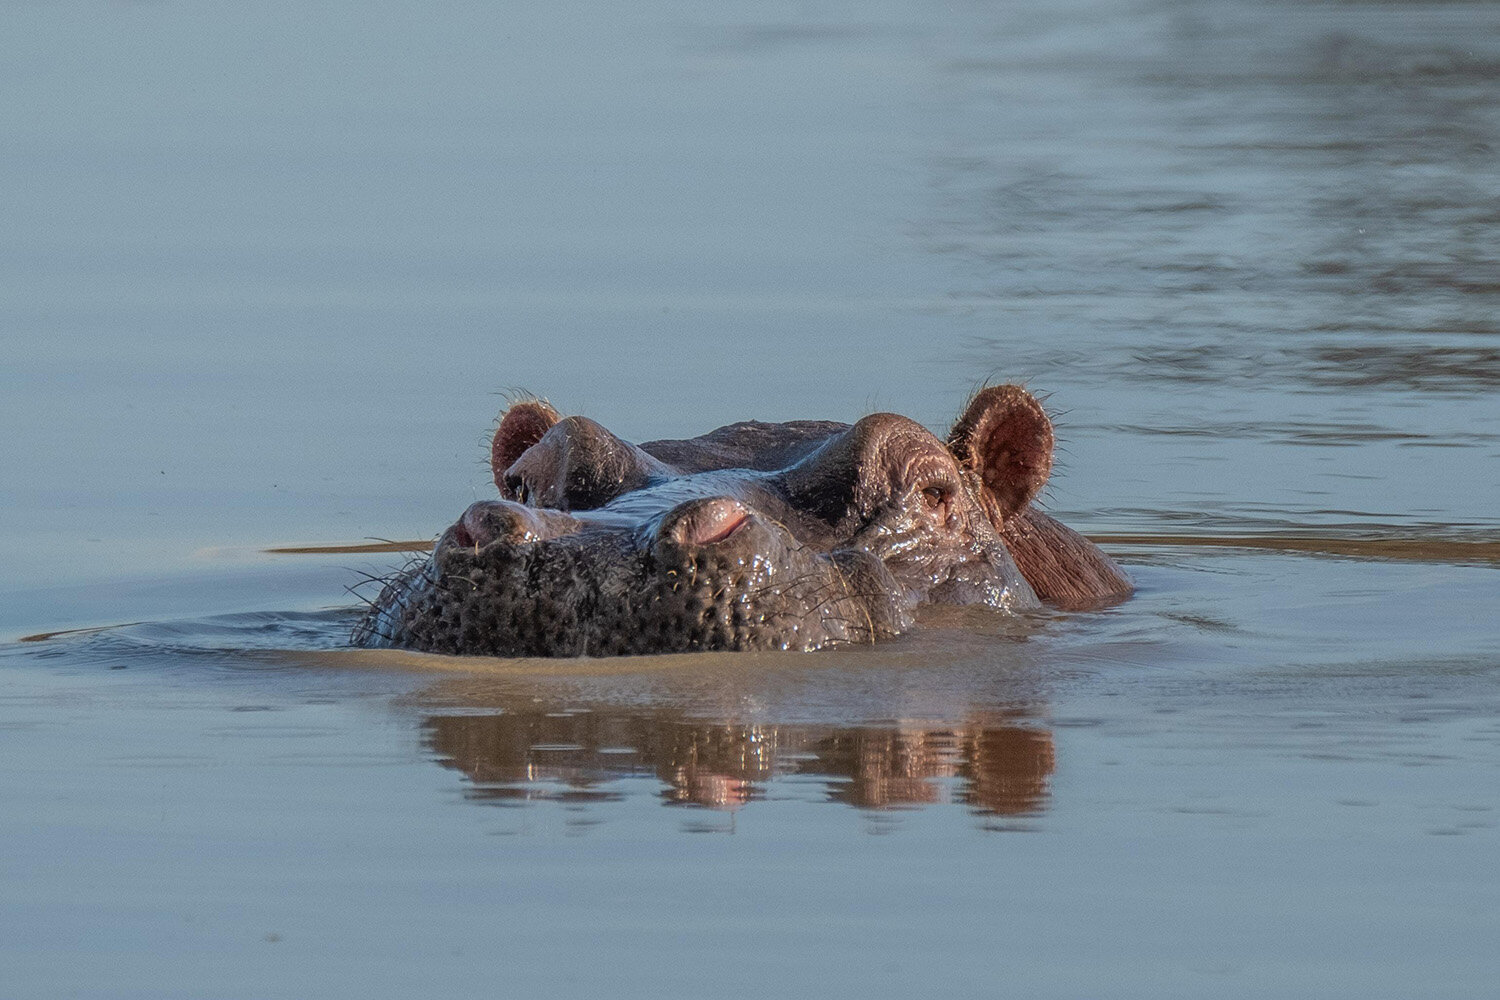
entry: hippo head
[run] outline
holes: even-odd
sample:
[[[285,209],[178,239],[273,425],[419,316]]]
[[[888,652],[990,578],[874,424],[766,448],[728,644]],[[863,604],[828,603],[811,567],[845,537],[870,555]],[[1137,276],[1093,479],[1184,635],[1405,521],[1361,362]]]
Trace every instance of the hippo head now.
[[[1131,589],[1122,572],[1090,542],[1030,507],[1051,470],[1054,432],[1039,402],[1017,386],[996,386],[977,393],[945,442],[906,417],[880,412],[850,425],[820,421],[733,424],[693,439],[630,444],[585,417],[562,418],[543,401],[519,401],[505,412],[494,435],[491,462],[501,499],[476,502],[440,537],[430,558],[388,583],[356,631],[356,643],[436,652],[509,656],[563,656],[757,649],[806,650],[891,637],[911,627],[916,609],[925,604],[976,604],[1007,611],[1034,608],[1042,598],[1072,608],[1118,599]]]

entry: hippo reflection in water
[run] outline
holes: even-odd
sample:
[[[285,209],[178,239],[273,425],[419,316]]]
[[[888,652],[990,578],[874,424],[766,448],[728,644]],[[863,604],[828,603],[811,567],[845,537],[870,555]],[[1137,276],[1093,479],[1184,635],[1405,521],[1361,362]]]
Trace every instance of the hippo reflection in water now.
[[[562,418],[541,400],[518,401],[504,413],[493,438],[491,464],[503,499],[476,502],[441,536],[430,558],[389,582],[355,631],[355,643],[449,653],[507,656],[588,656],[747,649],[809,650],[892,637],[908,629],[922,604],[983,605],[1006,611],[1034,608],[1043,601],[1069,610],[1097,606],[1127,597],[1132,587],[1124,573],[1090,541],[1031,506],[1051,472],[1054,436],[1042,406],[1019,386],[991,386],[976,394],[943,442],[910,418],[879,412],[850,425],[821,421],[735,423],[693,439],[630,444],[585,417]]]
[[[527,701],[492,706],[499,711],[431,716],[423,722],[427,743],[439,763],[464,773],[470,781],[464,796],[477,801],[518,801],[563,798],[571,802],[606,801],[622,797],[616,780],[653,772],[665,786],[660,793],[665,803],[733,810],[763,796],[772,783],[789,775],[826,782],[826,800],[869,810],[921,806],[955,800],[987,815],[1036,815],[1046,807],[1057,756],[1051,732],[1031,723],[1025,713],[972,711],[946,725],[911,722],[887,726],[775,725],[689,717],[669,709],[645,710],[592,705],[585,711]]]

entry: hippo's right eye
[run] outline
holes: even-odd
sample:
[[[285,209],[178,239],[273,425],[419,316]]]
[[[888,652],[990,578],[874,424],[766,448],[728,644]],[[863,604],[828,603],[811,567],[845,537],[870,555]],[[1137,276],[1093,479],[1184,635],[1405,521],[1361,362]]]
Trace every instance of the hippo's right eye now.
[[[924,506],[942,521],[946,522],[950,513],[955,490],[951,485],[939,482],[931,484],[923,488],[920,493]]]
[[[516,501],[525,505],[529,505],[531,490],[522,476],[515,474],[507,474],[504,478],[506,489]]]

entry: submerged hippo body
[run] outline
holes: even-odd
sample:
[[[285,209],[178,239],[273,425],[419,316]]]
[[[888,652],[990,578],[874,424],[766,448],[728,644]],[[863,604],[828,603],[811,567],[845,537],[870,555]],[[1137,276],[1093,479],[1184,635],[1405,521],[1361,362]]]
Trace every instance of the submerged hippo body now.
[[[1123,572],[1092,543],[1030,506],[1051,470],[1054,433],[1037,400],[1016,386],[996,386],[977,393],[945,442],[906,417],[877,413],[850,425],[820,421],[733,424],[693,439],[629,444],[585,417],[563,418],[539,400],[518,402],[505,411],[494,436],[491,461],[502,499],[476,502],[441,537],[429,559],[388,583],[356,630],[355,643],[449,653],[509,656],[593,656],[709,650],[808,649],[887,638],[908,629],[922,604],[980,604],[1004,610],[1030,609],[1045,601],[1068,609],[1096,606],[1128,596],[1132,587]]]

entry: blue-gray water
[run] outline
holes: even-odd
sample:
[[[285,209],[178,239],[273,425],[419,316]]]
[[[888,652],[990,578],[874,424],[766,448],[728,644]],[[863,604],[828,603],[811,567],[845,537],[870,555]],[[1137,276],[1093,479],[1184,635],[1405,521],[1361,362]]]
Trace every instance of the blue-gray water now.
[[[470,4],[11,3],[0,15],[0,997],[904,995],[1490,997],[1500,979],[1500,510],[1500,5],[1484,3],[1079,0],[1012,4],[551,4],[532,11]],[[1101,614],[941,620],[888,647],[805,656],[471,664],[342,650],[357,572],[387,570],[395,556],[269,554],[277,546],[431,537],[489,487],[482,441],[506,389],[526,388],[637,440],[694,434],[735,419],[847,418],[889,408],[941,430],[985,378],[1023,379],[1050,398],[1063,448],[1047,509],[1107,543],[1141,584],[1135,600]],[[114,626],[21,644],[25,634]]]

